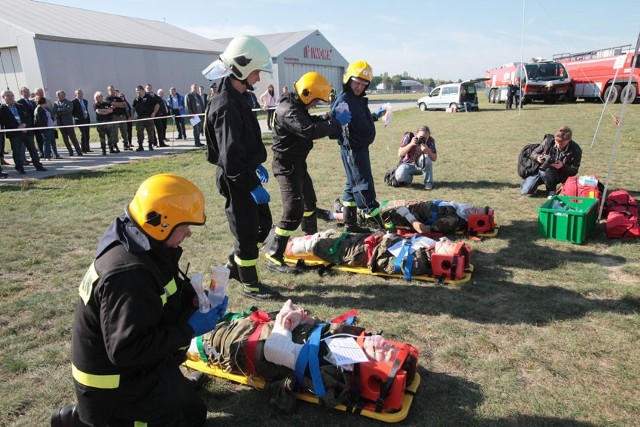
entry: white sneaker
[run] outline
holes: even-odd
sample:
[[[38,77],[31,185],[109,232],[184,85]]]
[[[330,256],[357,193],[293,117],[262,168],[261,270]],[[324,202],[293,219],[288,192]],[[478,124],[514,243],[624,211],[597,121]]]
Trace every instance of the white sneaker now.
[[[425,190],[431,190],[433,189],[433,185],[431,184],[425,184]]]

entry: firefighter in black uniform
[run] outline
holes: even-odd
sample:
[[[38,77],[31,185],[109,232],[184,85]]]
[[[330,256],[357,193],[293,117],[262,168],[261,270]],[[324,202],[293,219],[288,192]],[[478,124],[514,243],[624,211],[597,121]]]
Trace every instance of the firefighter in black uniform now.
[[[193,183],[177,175],[161,174],[153,176],[142,183],[125,212],[114,221],[100,239],[96,258],[86,273],[80,285],[72,334],[72,372],[78,404],[55,409],[51,421],[51,426],[81,426],[134,425],[183,426],[200,426],[206,421],[207,408],[189,380],[182,375],[178,365],[185,360],[185,349],[193,338],[214,329],[216,322],[226,309],[226,301],[204,314],[197,310],[197,297],[178,265],[182,250],[179,244],[191,235],[190,225],[204,225],[204,195]]]
[[[312,180],[307,170],[306,158],[313,147],[313,140],[341,133],[342,126],[349,123],[351,116],[349,110],[338,113],[336,119],[332,119],[330,113],[320,116],[312,116],[308,110],[316,106],[319,101],[328,102],[332,87],[325,77],[316,72],[310,72],[303,75],[294,85],[295,91],[284,95],[275,110],[272,171],[279,183],[283,207],[282,218],[267,240],[269,244],[265,246],[266,256],[269,261],[267,266],[270,270],[285,273],[296,273],[301,270],[287,266],[283,257],[290,235],[301,223],[304,234],[312,234],[317,233],[316,196]]]
[[[269,207],[270,196],[262,184],[268,181],[268,173],[262,164],[268,157],[262,140],[260,127],[245,95],[260,78],[260,71],[272,72],[271,56],[265,45],[253,36],[241,36],[233,39],[218,60],[213,62],[228,71],[219,86],[219,92],[211,99],[206,112],[205,134],[207,141],[207,160],[217,166],[216,181],[218,190],[226,199],[225,211],[231,232],[236,240],[227,264],[231,277],[243,283],[243,293],[251,298],[261,299],[280,298],[280,293],[260,282],[257,271],[258,245],[265,241],[271,228],[272,219]]]
[[[345,228],[347,232],[363,233],[370,231],[357,225],[357,210],[359,209],[380,229],[384,229],[384,223],[380,215],[379,204],[376,200],[376,195],[370,160],[369,145],[373,143],[376,135],[376,130],[374,124],[386,111],[381,106],[376,113],[371,113],[368,106],[368,99],[365,92],[372,79],[372,67],[365,61],[361,60],[351,63],[348,67],[343,77],[343,89],[332,105],[332,112],[334,116],[346,106],[352,114],[352,119],[346,131],[337,138],[341,148],[341,155],[346,175],[346,180],[343,198]]]

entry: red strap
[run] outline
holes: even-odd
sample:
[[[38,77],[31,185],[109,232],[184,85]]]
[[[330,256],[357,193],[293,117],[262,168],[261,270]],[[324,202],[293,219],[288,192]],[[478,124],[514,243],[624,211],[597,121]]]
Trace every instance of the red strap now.
[[[378,243],[378,239],[374,236],[376,235],[372,235],[368,237],[364,240],[364,241],[367,251],[367,265],[371,265],[370,264],[372,258],[373,252]]]
[[[332,319],[331,320],[332,323],[341,323],[345,321],[350,317],[355,316],[357,316],[358,312],[354,309],[353,309],[339,316]]]
[[[249,317],[254,323],[258,324],[247,340],[245,352],[246,354],[246,367],[249,374],[253,374],[256,372],[255,363],[255,356],[257,344],[264,324],[270,321],[269,315],[262,311],[256,309]]]

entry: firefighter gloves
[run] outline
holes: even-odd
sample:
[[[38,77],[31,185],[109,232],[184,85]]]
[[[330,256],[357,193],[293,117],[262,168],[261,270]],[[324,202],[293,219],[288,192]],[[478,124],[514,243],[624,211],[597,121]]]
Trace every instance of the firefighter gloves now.
[[[226,312],[229,297],[225,296],[222,303],[208,311],[207,313],[202,313],[199,311],[194,312],[188,321],[189,324],[193,330],[196,337],[204,334],[214,329],[218,321]]]
[[[263,165],[259,165],[257,169],[256,168],[256,173],[259,178],[261,183],[268,183],[269,179],[269,175],[267,170]]]
[[[344,110],[337,112],[336,117],[342,127],[348,124],[351,120],[351,112],[348,110]]]
[[[270,196],[266,189],[261,185],[259,185],[249,192],[253,198],[258,205],[263,204],[269,203],[270,199]]]

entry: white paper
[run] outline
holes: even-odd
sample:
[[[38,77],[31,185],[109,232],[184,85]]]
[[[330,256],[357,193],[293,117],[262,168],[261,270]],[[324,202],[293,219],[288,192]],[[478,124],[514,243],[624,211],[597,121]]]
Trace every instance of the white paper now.
[[[192,126],[194,126],[198,125],[201,121],[199,117],[198,116],[194,116],[190,118],[190,122]]]
[[[335,359],[337,366],[363,362],[367,362],[369,360],[363,350],[358,344],[354,338],[348,337],[346,338],[327,338],[326,341],[329,349],[332,353]]]

